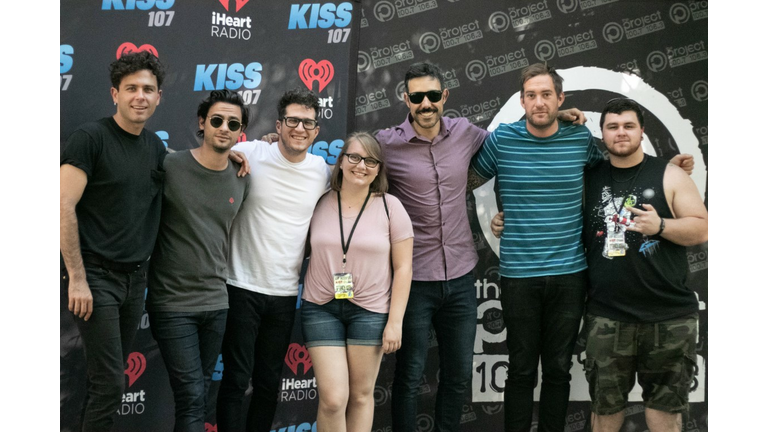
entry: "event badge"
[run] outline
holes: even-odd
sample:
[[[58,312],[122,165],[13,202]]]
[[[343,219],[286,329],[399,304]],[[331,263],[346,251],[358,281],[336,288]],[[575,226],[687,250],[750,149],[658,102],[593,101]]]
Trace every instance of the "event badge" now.
[[[354,297],[352,276],[351,273],[334,273],[333,275],[334,283],[335,299],[346,299]]]
[[[609,257],[618,257],[625,256],[628,248],[625,238],[625,232],[622,230],[615,231],[613,230],[609,230],[605,243],[603,255]]]

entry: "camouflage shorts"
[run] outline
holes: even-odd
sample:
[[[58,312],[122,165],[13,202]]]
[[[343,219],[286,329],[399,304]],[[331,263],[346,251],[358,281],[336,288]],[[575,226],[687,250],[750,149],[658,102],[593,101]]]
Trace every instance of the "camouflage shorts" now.
[[[684,412],[688,407],[688,395],[691,387],[696,359],[695,348],[697,335],[698,315],[694,314],[663,322],[646,324],[626,323],[587,314],[585,324],[587,335],[585,370],[592,402],[592,411],[599,415],[609,415],[619,412],[625,408],[628,396],[635,383],[635,374],[643,390],[642,395],[646,407],[670,413]]]

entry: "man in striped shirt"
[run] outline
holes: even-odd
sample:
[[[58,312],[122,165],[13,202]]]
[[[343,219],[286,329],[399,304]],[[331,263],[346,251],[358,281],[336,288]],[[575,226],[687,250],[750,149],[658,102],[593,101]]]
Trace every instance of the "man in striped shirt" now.
[[[563,431],[569,398],[571,359],[584,306],[587,280],[585,271],[587,267],[581,235],[583,222],[581,209],[584,169],[604,159],[586,126],[557,121],[557,113],[565,98],[562,88],[562,79],[552,67],[538,63],[523,70],[521,102],[526,114],[526,120],[501,125],[488,137],[471,164],[480,176],[489,179],[497,175],[505,220],[500,249],[501,301],[506,328],[509,365],[504,397],[506,431],[529,431],[532,423],[533,393],[536,384],[539,356],[543,365],[538,427],[539,432]]]

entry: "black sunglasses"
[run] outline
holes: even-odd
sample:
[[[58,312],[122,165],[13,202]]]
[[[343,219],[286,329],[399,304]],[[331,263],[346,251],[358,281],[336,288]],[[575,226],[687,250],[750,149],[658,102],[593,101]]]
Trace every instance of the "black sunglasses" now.
[[[427,97],[430,102],[435,103],[439,102],[443,96],[443,91],[433,90],[432,91],[422,92],[418,92],[408,93],[408,97],[411,103],[418,104],[422,103],[425,96]]]
[[[242,124],[239,120],[233,119],[227,120],[227,126],[230,131],[235,132],[240,130]],[[211,126],[218,129],[224,122],[224,118],[217,116],[209,116]]]

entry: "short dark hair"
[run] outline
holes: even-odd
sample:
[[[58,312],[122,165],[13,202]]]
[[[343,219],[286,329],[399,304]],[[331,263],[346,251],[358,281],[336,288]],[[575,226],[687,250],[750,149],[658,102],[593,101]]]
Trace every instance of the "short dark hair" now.
[[[340,167],[343,158],[343,154],[346,153],[352,140],[357,139],[369,157],[379,160],[379,172],[377,176],[370,185],[370,191],[374,194],[383,194],[387,192],[388,188],[388,184],[386,172],[386,165],[380,144],[374,136],[367,132],[353,132],[347,137],[335,164],[332,170],[330,185],[332,190],[340,191],[343,177],[343,173]]]
[[[525,68],[522,72],[520,80],[521,98],[523,97],[525,92],[524,85],[529,79],[542,75],[549,75],[552,79],[555,87],[556,93],[558,96],[563,93],[563,79],[556,71],[554,67],[552,67],[545,63],[535,63]]]
[[[431,77],[439,81],[441,92],[444,88],[443,77],[442,72],[438,66],[427,62],[422,62],[411,65],[405,75],[404,83],[406,92],[408,92],[408,84],[411,79],[422,77]]]
[[[644,119],[643,110],[637,102],[631,99],[621,97],[623,98],[615,98],[608,101],[602,112],[599,123],[601,130],[603,126],[606,115],[608,113],[620,114],[627,111],[631,111],[635,112],[640,126],[642,129],[644,126]]]
[[[147,51],[141,51],[141,52],[125,54],[110,64],[110,78],[113,87],[119,90],[120,83],[125,76],[144,70],[149,70],[156,78],[159,90],[161,88],[166,72],[164,66],[155,55]]]
[[[278,120],[282,120],[285,115],[287,106],[293,104],[298,104],[309,109],[314,109],[315,113],[315,120],[319,117],[320,111],[319,98],[315,93],[305,88],[297,87],[284,93],[279,102],[277,110],[278,112]]]
[[[237,106],[241,109],[242,119],[241,117],[242,130],[246,129],[249,123],[248,108],[239,94],[226,89],[222,90],[213,90],[206,99],[202,100],[198,107],[197,114],[198,118],[207,119],[210,108],[216,103],[221,102],[231,104]],[[201,138],[205,135],[203,130],[197,130],[196,135]]]

